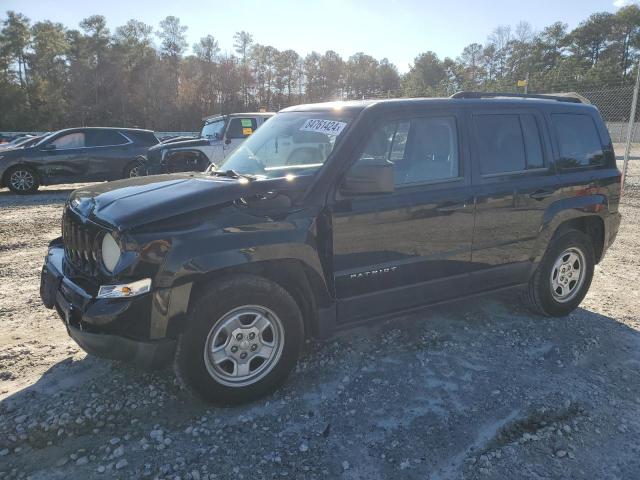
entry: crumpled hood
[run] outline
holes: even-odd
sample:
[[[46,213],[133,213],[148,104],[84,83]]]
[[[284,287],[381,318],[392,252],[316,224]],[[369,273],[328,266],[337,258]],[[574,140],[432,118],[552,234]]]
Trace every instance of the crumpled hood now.
[[[149,149],[150,152],[158,150],[164,150],[182,148],[190,147],[205,146],[210,144],[209,140],[205,138],[193,138],[189,139],[174,141],[169,141],[157,144],[150,148]]]
[[[121,231],[203,208],[212,207],[241,198],[245,198],[285,189],[292,190],[295,183],[305,183],[303,176],[291,181],[284,179],[256,180],[252,181],[209,175],[201,173],[178,173],[140,177],[97,184],[78,189],[69,196],[69,205],[84,216],[115,227]],[[294,189],[305,188],[299,184]]]
[[[13,146],[9,147],[0,148],[0,156],[8,158],[18,157],[22,155],[26,152],[31,150],[34,147],[20,147]]]

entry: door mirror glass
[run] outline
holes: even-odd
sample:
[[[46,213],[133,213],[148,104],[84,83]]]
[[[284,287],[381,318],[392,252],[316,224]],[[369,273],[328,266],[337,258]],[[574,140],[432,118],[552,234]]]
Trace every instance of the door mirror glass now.
[[[390,193],[394,192],[395,179],[394,172],[394,166],[392,162],[386,160],[372,159],[360,160],[354,164],[347,173],[343,181],[340,192],[345,195],[365,195]]]

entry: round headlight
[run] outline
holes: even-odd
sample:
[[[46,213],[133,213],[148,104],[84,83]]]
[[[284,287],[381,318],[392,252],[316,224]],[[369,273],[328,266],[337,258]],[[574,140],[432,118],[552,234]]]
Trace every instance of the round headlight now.
[[[111,234],[107,233],[103,238],[102,245],[102,252],[101,250],[103,264],[108,271],[111,272],[114,270],[119,260],[121,253],[119,246]]]

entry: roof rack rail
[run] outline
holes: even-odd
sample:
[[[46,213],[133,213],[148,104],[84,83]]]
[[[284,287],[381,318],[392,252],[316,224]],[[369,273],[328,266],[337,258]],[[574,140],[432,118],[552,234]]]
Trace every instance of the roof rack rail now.
[[[450,96],[450,98],[457,99],[468,99],[491,98],[501,97],[514,98],[527,98],[551,100],[562,102],[575,103],[583,103],[581,99],[576,97],[570,96],[549,95],[541,94],[525,94],[511,93],[489,92],[459,91]]]

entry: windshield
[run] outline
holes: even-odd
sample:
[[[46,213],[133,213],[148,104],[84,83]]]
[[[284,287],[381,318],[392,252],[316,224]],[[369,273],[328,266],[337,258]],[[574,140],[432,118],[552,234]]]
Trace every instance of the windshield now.
[[[205,124],[202,129],[201,133],[201,137],[206,138],[210,140],[218,140],[222,139],[223,132],[225,123],[225,119],[221,117],[220,119],[213,120]]]
[[[58,131],[47,134],[45,134],[34,146],[38,147],[43,145],[46,143],[56,135],[60,132]]]
[[[232,170],[238,173],[266,178],[283,177],[289,175],[309,175],[315,173],[324,163],[333,149],[337,138],[342,134],[351,119],[339,112],[285,112],[272,117],[250,136],[236,151],[217,166],[217,170],[222,171]]]

